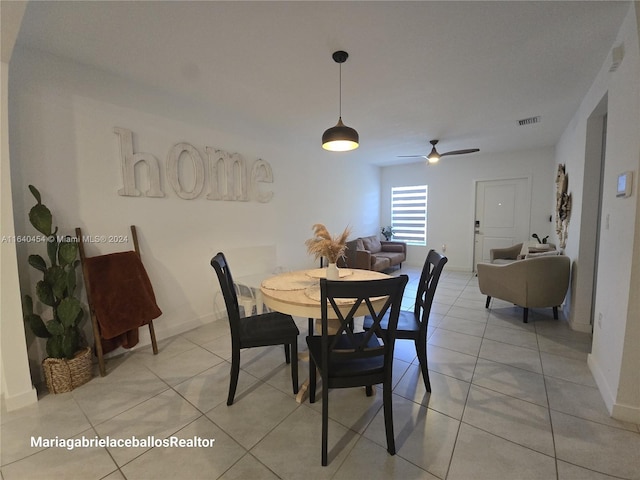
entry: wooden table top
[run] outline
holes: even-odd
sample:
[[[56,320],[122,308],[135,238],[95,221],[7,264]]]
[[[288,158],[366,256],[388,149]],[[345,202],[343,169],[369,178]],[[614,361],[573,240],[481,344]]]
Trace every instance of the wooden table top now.
[[[264,302],[270,309],[291,315],[309,318],[321,318],[319,278],[325,278],[326,269],[320,268],[282,273],[268,278],[263,281],[261,287]],[[366,280],[371,280],[389,278],[389,275],[375,271],[343,268],[340,272],[340,279],[345,281]],[[345,312],[353,303],[345,302]],[[363,304],[363,315],[368,312]]]

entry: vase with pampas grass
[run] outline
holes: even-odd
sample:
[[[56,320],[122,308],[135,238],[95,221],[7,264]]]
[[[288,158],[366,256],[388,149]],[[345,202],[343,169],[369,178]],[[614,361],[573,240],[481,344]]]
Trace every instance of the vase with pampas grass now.
[[[348,226],[340,235],[331,237],[331,235],[323,224],[314,224],[312,228],[314,232],[314,237],[308,239],[305,243],[308,253],[314,255],[315,259],[325,257],[328,262],[327,273],[326,278],[330,280],[339,280],[339,272],[337,266],[337,262],[345,253],[347,239],[351,231]]]

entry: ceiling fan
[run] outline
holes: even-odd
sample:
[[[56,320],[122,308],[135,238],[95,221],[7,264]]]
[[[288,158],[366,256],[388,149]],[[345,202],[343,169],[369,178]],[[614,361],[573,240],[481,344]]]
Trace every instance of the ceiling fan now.
[[[430,143],[432,146],[431,152],[427,155],[409,155],[397,156],[400,158],[422,158],[426,159],[429,164],[433,164],[438,162],[441,157],[452,155],[459,155],[472,153],[479,152],[479,149],[469,149],[457,150],[445,152],[440,154],[436,149],[436,145],[440,140],[431,140]]]

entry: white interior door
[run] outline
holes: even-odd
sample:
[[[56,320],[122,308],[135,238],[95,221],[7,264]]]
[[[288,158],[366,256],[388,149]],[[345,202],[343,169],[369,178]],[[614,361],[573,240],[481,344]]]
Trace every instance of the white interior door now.
[[[508,247],[518,243],[528,241],[530,224],[530,182],[528,178],[518,178],[514,179],[482,181],[477,182],[476,187],[475,243],[474,248],[474,267],[479,262],[487,262],[491,259],[489,253],[492,248]]]

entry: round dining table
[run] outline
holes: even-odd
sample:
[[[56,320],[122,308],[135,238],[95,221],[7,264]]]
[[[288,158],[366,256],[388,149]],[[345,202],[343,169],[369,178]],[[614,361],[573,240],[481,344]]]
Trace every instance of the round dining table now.
[[[311,328],[313,318],[318,322],[321,317],[320,290],[320,278],[326,278],[326,268],[318,268],[314,269],[302,270],[281,273],[263,280],[260,288],[264,303],[269,309],[294,316],[309,318]],[[389,278],[387,274],[368,270],[341,268],[339,272],[340,280],[345,281],[370,280]],[[300,388],[296,400],[300,403],[305,400],[308,387],[308,379]],[[341,311],[346,314],[353,305],[353,301],[342,300],[337,304]],[[365,315],[369,313],[365,303],[356,311],[356,315]],[[329,320],[338,320],[332,309],[328,309]],[[301,352],[300,358],[308,361],[308,352]],[[383,303],[387,297],[382,297],[378,300]]]

